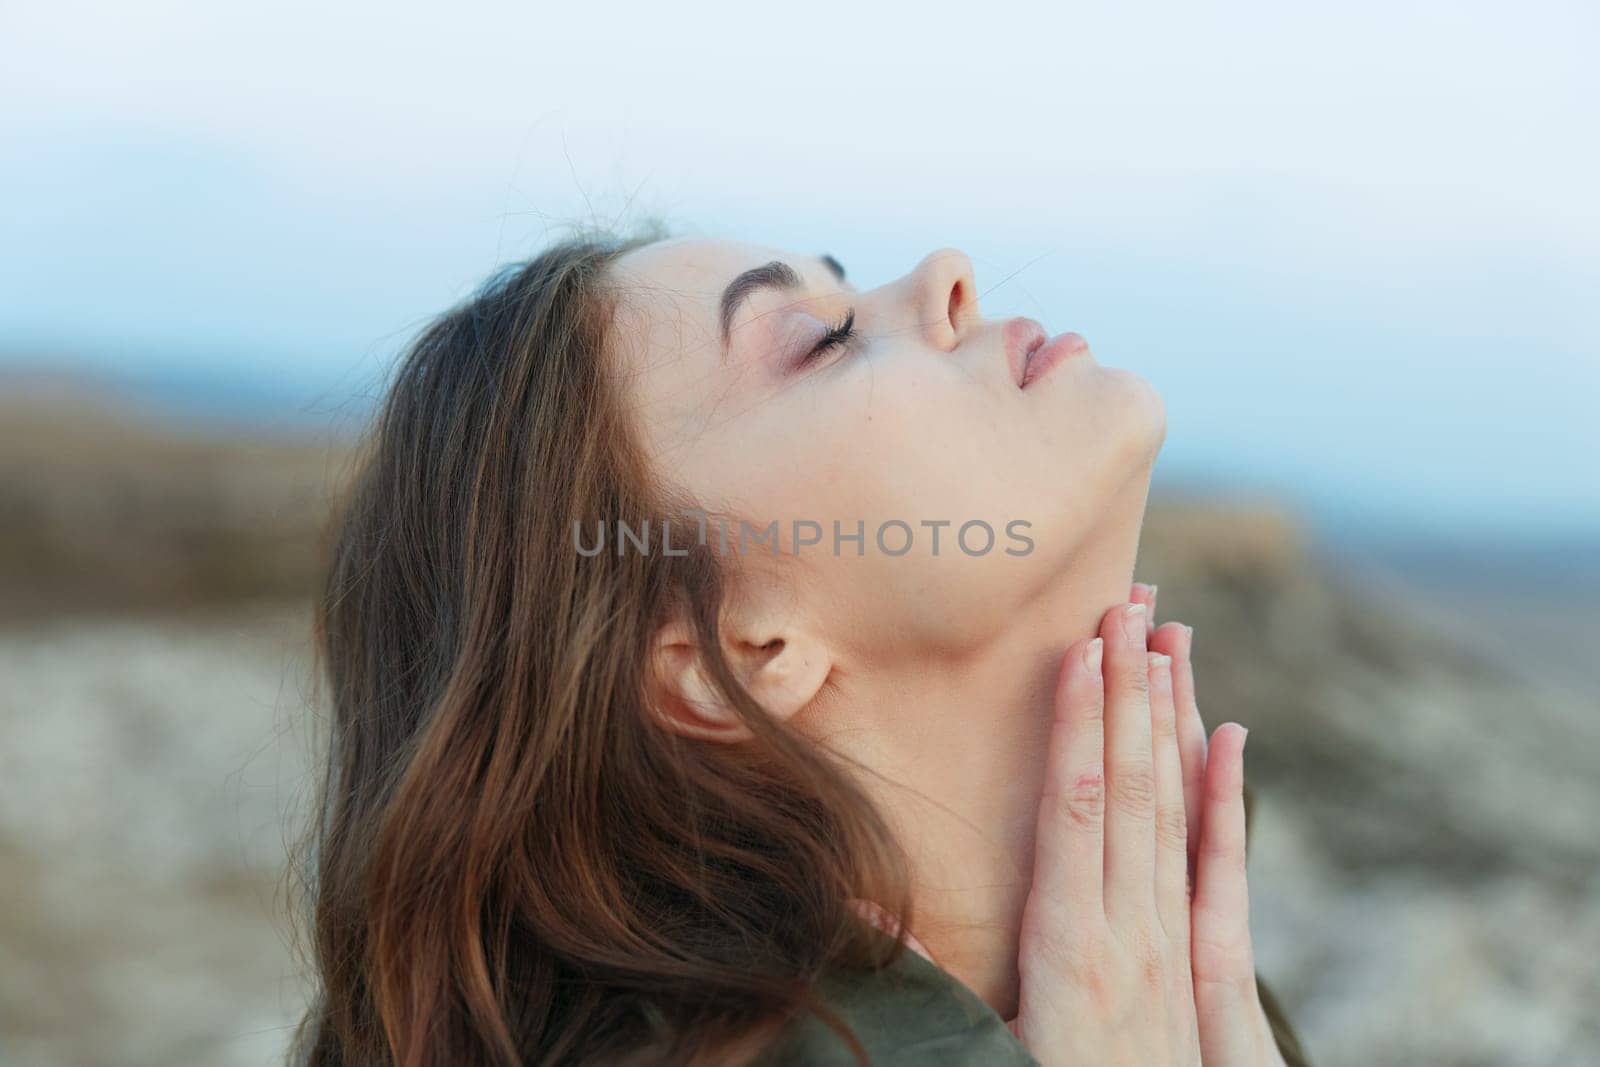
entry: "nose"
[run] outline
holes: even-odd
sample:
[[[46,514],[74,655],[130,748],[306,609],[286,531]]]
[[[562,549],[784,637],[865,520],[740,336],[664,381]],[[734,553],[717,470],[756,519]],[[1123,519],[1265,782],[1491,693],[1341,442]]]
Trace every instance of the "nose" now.
[[[926,255],[913,270],[909,278],[917,325],[930,343],[946,352],[954,349],[966,324],[980,318],[972,263],[966,254],[955,248],[941,248]]]

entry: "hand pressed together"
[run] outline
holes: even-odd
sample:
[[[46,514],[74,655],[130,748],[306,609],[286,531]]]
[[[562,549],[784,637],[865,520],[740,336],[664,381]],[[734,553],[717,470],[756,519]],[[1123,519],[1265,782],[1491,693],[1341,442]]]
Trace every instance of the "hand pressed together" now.
[[[1282,1064],[1258,996],[1248,921],[1243,790],[1244,728],[1224,723],[1207,741],[1196,703],[1190,649],[1192,630],[1178,623],[1153,624],[1154,589],[1136,585],[1132,600],[1107,611],[1097,637],[1076,642],[1065,651],[1057,687],[1048,766],[1040,803],[1033,881],[1024,913],[1019,953],[1020,1001],[1011,1030],[1045,1067],[1074,1064],[1250,1066]]]

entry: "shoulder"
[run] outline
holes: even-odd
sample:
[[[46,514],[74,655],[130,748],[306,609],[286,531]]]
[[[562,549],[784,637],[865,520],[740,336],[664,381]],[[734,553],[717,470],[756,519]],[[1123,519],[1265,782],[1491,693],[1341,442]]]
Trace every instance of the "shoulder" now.
[[[1000,1017],[965,985],[917,953],[907,948],[889,966],[877,971],[834,968],[825,973],[814,988],[818,995],[856,1034],[876,1067],[1039,1067],[1039,1063],[1013,1035]],[[817,1016],[809,1014],[791,1021],[751,1063],[756,1067],[855,1065],[856,1059],[845,1041]]]

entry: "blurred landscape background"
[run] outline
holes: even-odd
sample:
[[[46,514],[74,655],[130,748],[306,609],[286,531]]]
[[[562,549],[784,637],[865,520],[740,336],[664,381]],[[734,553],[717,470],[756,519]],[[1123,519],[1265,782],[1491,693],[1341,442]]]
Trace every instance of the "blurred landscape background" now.
[[[282,855],[307,789],[307,747],[318,722],[309,657],[309,608],[326,508],[348,463],[347,438],[182,419],[83,383],[9,379],[0,414],[0,1032],[5,1064],[260,1064],[278,1061],[306,994],[286,941]],[[1203,713],[1252,727],[1252,901],[1259,959],[1319,1064],[1576,1064],[1600,1057],[1600,775],[1600,717],[1593,668],[1599,587],[1593,555],[1435,555],[1408,544],[1339,552],[1281,504],[1165,491],[1154,500],[1137,573],[1161,586],[1160,614],[1194,624]]]
[[[1386,5],[1358,2],[1314,14],[1270,5],[1130,5],[1072,12],[1003,5],[941,23],[822,2],[797,19],[719,5],[612,15],[477,5],[446,14],[369,4],[248,11],[165,0],[133,8],[71,2],[0,5],[0,1064],[263,1064],[280,1062],[307,991],[289,947],[282,864],[309,789],[307,754],[322,725],[308,653],[323,524],[394,355],[417,328],[503,262],[530,254],[568,222],[663,220],[672,228],[836,255],[863,287],[897,276],[939,244],[974,257],[985,315],[1026,314],[1088,336],[1101,360],[1146,374],[1166,398],[1169,428],[1137,575],[1160,586],[1160,615],[1194,624],[1202,713],[1251,726],[1252,903],[1258,958],[1319,1065],[1530,1065],[1600,1063],[1600,329],[1600,144],[1578,132],[1593,125],[1600,12],[1583,3]]]

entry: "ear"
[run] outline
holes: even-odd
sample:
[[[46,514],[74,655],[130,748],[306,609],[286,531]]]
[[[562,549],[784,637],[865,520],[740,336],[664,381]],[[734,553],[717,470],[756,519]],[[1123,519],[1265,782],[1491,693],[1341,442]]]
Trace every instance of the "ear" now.
[[[832,659],[822,641],[796,628],[770,627],[741,627],[735,624],[724,635],[725,653],[737,679],[770,716],[787,721],[815,698],[832,670]],[[665,726],[686,736],[725,742],[746,741],[753,736],[736,711],[711,682],[697,633],[686,620],[676,619],[662,626],[653,640],[654,703]]]

